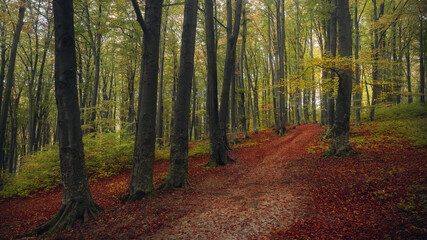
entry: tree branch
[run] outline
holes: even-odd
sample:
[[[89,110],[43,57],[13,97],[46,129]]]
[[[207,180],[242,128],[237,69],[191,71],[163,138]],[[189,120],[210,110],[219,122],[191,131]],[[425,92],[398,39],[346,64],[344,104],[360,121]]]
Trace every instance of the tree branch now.
[[[227,29],[227,27],[220,22],[217,18],[213,17],[214,20],[221,26],[225,29]],[[205,10],[199,7],[198,6],[198,10],[204,13],[205,11]]]
[[[142,16],[142,14],[139,5],[138,6],[137,0],[131,0],[132,4],[136,14],[138,23],[139,23],[145,35],[146,33],[147,35],[148,30],[144,20]]]

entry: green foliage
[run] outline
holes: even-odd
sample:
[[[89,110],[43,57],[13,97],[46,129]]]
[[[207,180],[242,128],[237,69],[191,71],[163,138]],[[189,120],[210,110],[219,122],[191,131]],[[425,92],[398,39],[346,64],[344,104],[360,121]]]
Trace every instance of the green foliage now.
[[[20,171],[16,176],[7,176],[5,185],[0,193],[0,197],[4,198],[8,198],[16,196],[25,197],[29,196],[37,190],[41,190],[48,191],[53,189],[61,183],[59,160],[58,145],[50,146],[46,151],[42,151],[32,155],[27,156],[22,159]]]
[[[190,148],[189,151],[189,157],[196,157],[209,154],[209,141],[207,140],[201,140],[203,141],[198,141],[193,143]]]
[[[0,193],[0,198],[23,197],[30,196],[38,192],[50,191],[58,186],[61,182],[61,178],[59,160],[59,153],[58,144],[48,148],[44,151],[38,152],[32,155],[26,156],[22,159],[20,171],[16,176],[9,176],[5,177],[6,183],[3,189]],[[122,169],[131,167],[134,142],[133,137],[124,132],[117,133],[109,133],[85,136],[83,140],[86,164],[90,181],[118,174]]]

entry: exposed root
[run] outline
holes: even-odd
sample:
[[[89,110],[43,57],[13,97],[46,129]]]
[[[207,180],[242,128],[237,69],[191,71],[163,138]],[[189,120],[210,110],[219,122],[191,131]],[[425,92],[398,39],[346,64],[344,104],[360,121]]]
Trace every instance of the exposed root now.
[[[188,178],[177,183],[173,181],[169,178],[167,178],[156,190],[174,189],[180,188],[178,189],[184,189],[191,188],[191,186],[190,182]]]
[[[102,209],[91,200],[89,201],[70,201],[65,204],[63,204],[55,216],[45,224],[29,233],[21,235],[14,237],[14,239],[18,238],[34,236],[35,235],[42,235],[50,233],[55,233],[60,231],[64,229],[68,229],[72,227],[74,223],[79,221],[86,222],[91,218],[98,218],[99,214]]]
[[[150,191],[145,192],[141,190],[139,190],[132,194],[128,190],[125,195],[119,198],[120,201],[123,202],[130,202],[139,201],[143,199],[145,197],[150,197],[156,194],[155,188]]]

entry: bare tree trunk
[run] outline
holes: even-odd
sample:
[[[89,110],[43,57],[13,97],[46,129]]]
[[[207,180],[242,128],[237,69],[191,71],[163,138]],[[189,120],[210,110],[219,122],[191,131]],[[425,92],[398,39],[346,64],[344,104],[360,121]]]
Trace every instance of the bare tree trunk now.
[[[190,100],[193,74],[194,72],[194,60],[195,42],[197,18],[198,4],[198,0],[186,0],[185,3],[184,16],[180,62],[180,66],[179,77],[177,87],[177,97],[174,109],[174,118],[171,141],[170,160],[168,175],[165,181],[159,188],[186,188],[190,186],[188,175],[188,144],[189,138],[188,133],[190,106]]]
[[[236,56],[237,40],[239,34],[240,24],[242,9],[242,0],[236,0],[236,6],[234,20],[234,25],[232,19],[232,7],[231,0],[227,0],[227,40],[226,55],[224,69],[224,73],[221,96],[220,104],[219,117],[219,126],[222,140],[222,144],[225,144],[226,149],[230,149],[227,139],[226,134],[226,127],[227,117],[229,113],[230,85],[231,81],[235,71]]]
[[[168,11],[169,7],[166,7],[165,10],[165,19],[162,25],[162,32],[160,56],[160,62],[159,83],[159,89],[157,105],[158,109],[157,108],[156,125],[156,137],[157,143],[159,147],[162,147],[163,143],[163,90],[164,66],[165,48],[167,30],[168,16]]]
[[[332,131],[332,137],[328,154],[334,156],[350,155],[355,154],[355,152],[350,145],[349,141],[350,121],[351,98],[352,90],[352,76],[353,74],[351,69],[341,69],[338,74],[339,80],[336,113],[334,125]],[[339,31],[339,57],[352,57],[352,39],[351,18],[349,10],[349,0],[339,0],[337,6],[337,16]]]
[[[139,6],[136,0],[132,0],[133,7],[137,15],[137,19],[144,32],[143,45],[143,53],[142,57],[140,87],[141,91],[139,97],[137,128],[134,151],[133,165],[130,185],[125,199],[129,201],[139,200],[148,195],[152,194],[154,190],[153,181],[153,174],[155,155],[155,136],[156,114],[157,87],[159,67],[159,52],[160,32],[163,0],[145,0],[145,22],[142,16]]]
[[[355,123],[358,127],[361,123],[361,116],[360,114],[363,89],[361,86],[360,79],[360,67],[358,63],[359,56],[360,40],[359,28],[358,9],[358,1],[356,0],[355,3],[354,14],[354,18],[355,40],[355,49],[354,53],[355,65],[355,93],[353,99],[354,97],[355,118],[356,118]]]
[[[411,104],[413,101],[412,95],[411,80],[411,69],[410,52],[410,44],[408,44],[406,54],[406,73],[407,73],[406,77],[407,81],[408,95],[408,104]]]
[[[215,35],[213,11],[214,7],[213,6],[212,0],[205,0],[205,17],[207,60],[207,109],[209,132],[209,136],[210,154],[207,166],[212,167],[219,165],[226,165],[228,162],[228,158],[224,144],[222,142],[219,126],[218,112],[217,81],[217,75]]]
[[[88,178],[85,165],[83,149],[82,134],[80,122],[80,113],[78,103],[78,98],[76,74],[76,60],[74,34],[73,7],[73,0],[53,0],[53,6],[55,25],[55,92],[58,111],[59,141],[59,147],[60,163],[63,185],[63,198],[61,207],[55,216],[43,226],[33,231],[31,234],[38,234],[46,232],[57,232],[67,227],[71,227],[77,221],[82,221],[86,222],[91,217],[97,217],[101,209],[97,206],[93,200],[89,189]]]
[[[420,102],[424,104],[425,104],[425,83],[424,56],[424,51],[423,42],[424,44],[423,33],[424,29],[423,28],[423,20],[424,16],[421,15],[419,18],[420,18],[420,34],[419,32],[420,52],[419,54],[420,62]]]

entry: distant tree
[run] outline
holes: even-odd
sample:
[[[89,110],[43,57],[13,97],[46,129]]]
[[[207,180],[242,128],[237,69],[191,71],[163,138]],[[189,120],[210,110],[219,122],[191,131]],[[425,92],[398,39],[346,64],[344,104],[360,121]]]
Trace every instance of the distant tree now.
[[[24,24],[24,18],[26,7],[26,1],[20,1],[19,6],[18,20],[13,37],[8,66],[6,78],[6,82],[2,104],[0,116],[0,190],[3,184],[1,178],[1,171],[3,170],[5,162],[4,150],[6,130],[8,112],[11,101],[11,95],[13,84],[14,75],[15,69],[15,65],[18,47],[21,31]],[[3,89],[0,90],[3,91]]]
[[[97,206],[93,200],[89,189],[88,178],[84,158],[81,126],[80,123],[80,112],[78,102],[78,98],[76,74],[76,59],[74,33],[73,4],[73,0],[54,0],[53,3],[55,34],[55,91],[58,114],[58,129],[60,165],[63,184],[63,198],[61,207],[55,216],[43,226],[33,231],[33,233],[56,232],[64,228],[73,226],[76,221],[88,221],[89,217],[97,217],[101,209]]]
[[[152,194],[154,190],[153,183],[153,172],[155,156],[155,140],[156,112],[157,84],[159,68],[160,29],[162,14],[162,6],[163,0],[145,0],[145,21],[143,18],[137,0],[132,0],[132,4],[136,13],[138,22],[144,33],[143,44],[143,54],[141,62],[140,92],[138,104],[138,114],[136,135],[134,151],[133,165],[130,185],[127,194],[124,199],[131,201],[142,199],[142,197]]]
[[[160,188],[186,188],[189,186],[188,171],[188,144],[189,138],[188,134],[190,111],[190,102],[194,64],[195,39],[197,22],[198,0],[185,0],[184,19],[181,46],[180,67],[177,88],[177,93],[176,104],[174,104],[174,117],[172,126],[172,130],[170,154],[170,162],[168,174],[166,181]]]
[[[424,31],[423,26],[423,21],[424,17],[422,14],[419,18],[420,23],[419,36],[419,45],[420,51],[419,49],[420,69],[420,91],[419,89],[420,95],[420,102],[425,104],[425,82],[424,55],[424,51],[425,51],[423,46],[424,44],[423,31]]]
[[[332,137],[328,154],[334,156],[338,156],[354,154],[354,151],[350,145],[349,141],[350,121],[351,93],[352,95],[352,79],[353,73],[351,68],[346,67],[338,71],[339,82],[337,100],[335,120],[332,130]],[[349,10],[349,0],[339,0],[337,4],[338,37],[339,43],[338,53],[340,58],[351,58],[352,54],[352,37],[351,18]]]

